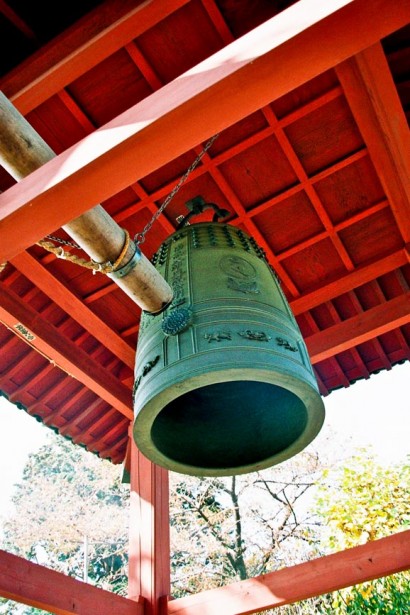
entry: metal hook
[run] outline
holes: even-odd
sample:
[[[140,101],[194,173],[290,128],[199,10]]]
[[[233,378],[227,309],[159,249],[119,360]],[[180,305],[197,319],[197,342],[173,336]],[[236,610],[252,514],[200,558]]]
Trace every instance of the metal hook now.
[[[213,209],[215,213],[212,219],[213,222],[217,222],[220,218],[221,219],[228,217],[232,213],[227,210],[222,209],[217,205],[213,203],[208,203],[204,200],[202,196],[197,196],[190,200],[185,203],[186,207],[190,210],[188,214],[182,219],[177,228],[178,230],[184,227],[192,217],[198,215],[202,213],[207,209]]]

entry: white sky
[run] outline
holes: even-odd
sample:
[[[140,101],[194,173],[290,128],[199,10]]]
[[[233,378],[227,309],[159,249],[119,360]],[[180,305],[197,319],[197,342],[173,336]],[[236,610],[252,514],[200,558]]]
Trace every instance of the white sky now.
[[[410,375],[410,361],[393,369],[372,376],[367,380],[360,381],[346,389],[335,391],[325,398],[326,416],[324,427],[314,443],[316,450],[320,451],[320,446],[330,431],[336,439],[353,452],[356,447],[371,446],[384,464],[403,461],[410,452],[410,397],[409,393]],[[49,429],[0,396],[0,518],[10,510],[10,498],[14,490],[15,483],[19,482],[29,453],[37,450],[45,441]]]

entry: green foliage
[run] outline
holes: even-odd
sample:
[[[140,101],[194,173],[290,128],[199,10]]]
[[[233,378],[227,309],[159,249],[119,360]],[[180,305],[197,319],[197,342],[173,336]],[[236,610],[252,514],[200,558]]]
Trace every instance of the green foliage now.
[[[362,452],[351,459],[350,463],[332,472],[328,471],[323,472],[325,481],[320,488],[317,500],[318,512],[326,522],[327,529],[323,537],[323,548],[339,551],[407,529],[410,523],[410,466],[406,464],[400,466],[386,467],[382,466]],[[337,615],[365,615],[373,613],[383,615],[410,614],[410,573],[405,572],[359,585],[337,592],[328,598],[330,604],[328,612]]]
[[[392,576],[379,579],[352,587],[349,591],[339,592],[334,595],[332,602],[332,613],[339,615],[372,615],[376,613],[379,615],[409,615],[410,611],[410,573],[401,573]]]
[[[31,607],[21,604],[15,603],[9,600],[0,597],[0,615],[49,615],[45,611]]]
[[[377,464],[375,460],[362,454],[353,457],[349,464],[332,472],[327,471],[324,475],[326,481],[321,488],[320,495],[317,502],[319,512],[325,519],[329,529],[327,539],[328,546],[339,550],[368,542],[407,528],[410,523],[410,465],[387,467]]]

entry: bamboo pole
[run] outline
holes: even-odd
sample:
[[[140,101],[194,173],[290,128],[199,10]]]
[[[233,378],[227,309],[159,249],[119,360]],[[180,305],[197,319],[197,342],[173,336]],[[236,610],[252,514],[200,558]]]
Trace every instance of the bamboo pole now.
[[[98,263],[114,263],[114,271],[107,274],[141,309],[150,313],[160,313],[172,300],[172,289],[151,263],[140,251],[133,241],[128,239],[127,233],[115,222],[101,205],[97,205],[80,216],[63,226],[68,235],[85,251],[92,260]],[[0,163],[15,180],[19,181],[53,158],[56,154],[5,96],[0,91]]]

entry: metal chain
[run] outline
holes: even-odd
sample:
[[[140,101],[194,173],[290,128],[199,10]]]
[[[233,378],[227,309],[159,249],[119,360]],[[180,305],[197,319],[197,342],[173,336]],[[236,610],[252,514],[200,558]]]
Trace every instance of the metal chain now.
[[[74,242],[63,239],[56,236],[50,235],[46,235],[46,239],[57,242],[63,245],[64,245],[78,249],[82,249],[79,245]]]
[[[196,167],[219,135],[217,133],[206,143],[203,149],[185,172],[176,185],[153,216],[151,220],[147,223],[142,232],[135,234],[134,241],[137,247],[145,241],[145,236],[157,219],[165,209],[175,195],[188,178],[191,173]],[[54,253],[58,258],[63,258],[92,269],[94,274],[96,270],[103,273],[110,273],[113,269],[113,265],[109,262],[100,264],[93,261],[86,261],[69,253],[64,252],[62,248],[58,248],[44,239],[36,243],[49,251]],[[77,243],[48,234],[45,238],[63,245],[77,249],[83,249]],[[0,273],[2,272],[7,263],[0,263]]]
[[[219,135],[220,134],[216,134],[206,143],[203,149],[192,163],[166,198],[162,204],[152,217],[152,219],[147,223],[142,232],[138,233],[134,236],[134,241],[137,246],[141,244],[145,241],[145,236],[154,223],[164,210],[181,187],[185,182],[191,173],[198,165],[202,158],[212,145]]]

